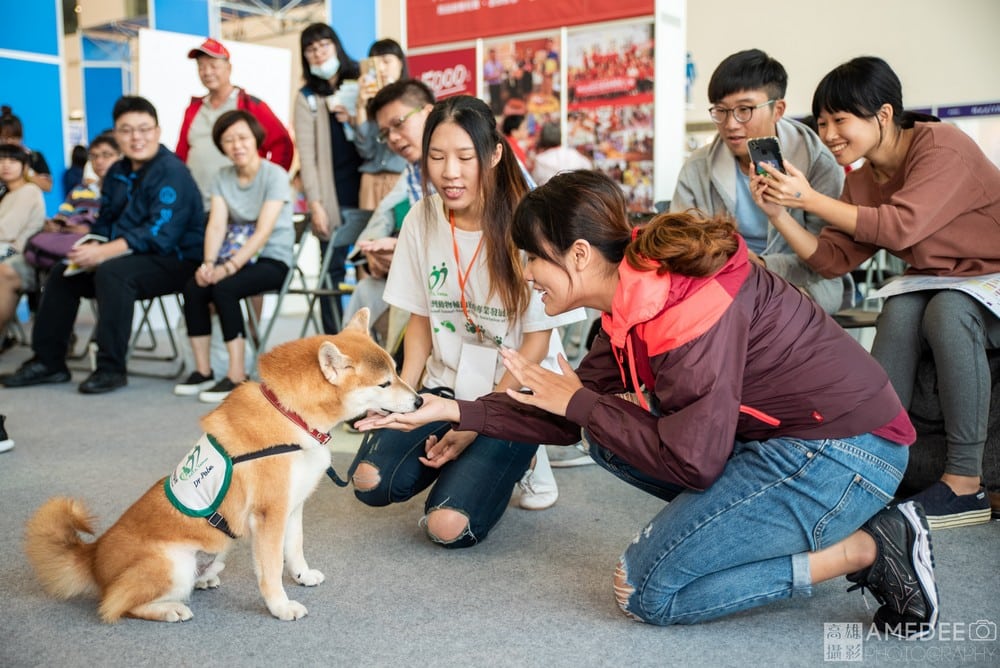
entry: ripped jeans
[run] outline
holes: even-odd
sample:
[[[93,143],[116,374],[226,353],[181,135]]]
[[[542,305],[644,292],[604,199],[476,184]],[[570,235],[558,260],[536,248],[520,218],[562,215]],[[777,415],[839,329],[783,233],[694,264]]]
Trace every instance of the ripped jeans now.
[[[472,547],[484,539],[506,510],[515,485],[528,468],[539,445],[478,436],[458,458],[437,469],[423,465],[417,458],[424,455],[426,439],[432,434],[440,437],[451,429],[451,423],[435,422],[409,432],[403,432],[384,429],[373,433],[362,443],[350,470],[356,469],[358,463],[365,462],[379,470],[378,485],[370,490],[360,490],[355,486],[355,497],[369,506],[383,506],[409,500],[433,484],[425,502],[425,517],[420,523],[426,527],[426,514],[438,508],[447,508],[458,511],[468,518],[468,526],[463,534],[453,541],[445,542],[428,533],[431,539],[448,548]]]
[[[891,500],[908,462],[909,449],[871,434],[840,439],[806,440],[783,437],[764,441],[738,442],[722,474],[706,491],[677,491],[676,486],[666,485],[657,493],[655,482],[591,440],[590,453],[597,463],[631,484],[666,499],[676,496],[637,536],[622,555],[618,574],[625,582],[616,584],[617,603],[632,618],[660,625],[698,623],[785,598],[813,594],[807,553],[833,545],[850,535]]]

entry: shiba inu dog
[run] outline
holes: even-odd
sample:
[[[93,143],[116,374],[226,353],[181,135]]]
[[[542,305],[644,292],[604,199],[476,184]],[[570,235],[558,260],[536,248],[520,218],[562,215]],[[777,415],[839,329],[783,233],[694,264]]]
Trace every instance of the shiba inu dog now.
[[[302,506],[331,464],[331,452],[325,445],[330,430],[342,421],[370,411],[409,412],[423,403],[418,394],[397,376],[393,359],[368,336],[368,309],[361,310],[340,334],[295,340],[277,347],[260,358],[261,382],[243,382],[219,406],[200,420],[205,433],[169,477],[157,482],[94,542],[85,542],[79,534],[93,534],[93,519],[82,502],[60,496],[47,501],[27,523],[25,549],[30,562],[46,591],[60,599],[90,593],[100,596],[99,614],[105,622],[114,622],[125,616],[171,622],[190,620],[193,614],[185,603],[194,588],[217,588],[227,552],[237,537],[249,536],[260,591],[272,616],[290,621],[307,615],[307,608],[287,596],[282,583],[282,566],[299,585],[312,586],[322,583],[325,575],[309,566],[303,554]]]

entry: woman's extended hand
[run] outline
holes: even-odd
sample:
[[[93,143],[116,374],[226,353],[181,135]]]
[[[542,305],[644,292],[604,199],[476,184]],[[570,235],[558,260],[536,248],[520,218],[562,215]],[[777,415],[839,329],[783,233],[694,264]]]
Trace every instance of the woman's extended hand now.
[[[366,431],[385,428],[401,431],[410,431],[416,428],[432,422],[458,422],[460,418],[460,412],[456,401],[431,394],[420,394],[423,401],[422,407],[411,413],[392,413],[387,415],[371,414],[355,423],[354,427],[361,431]]]
[[[476,438],[478,434],[472,431],[462,431],[450,430],[439,438],[434,435],[429,436],[425,445],[425,456],[418,458],[420,462],[426,466],[434,468],[439,468],[448,462],[457,459]]]
[[[535,406],[555,415],[565,416],[570,399],[583,385],[562,353],[558,357],[558,362],[562,371],[561,375],[548,370],[522,356],[515,349],[503,348],[501,352],[505,368],[512,374],[521,387],[526,388],[530,393],[509,389],[505,393],[520,403]]]
[[[757,165],[753,165],[753,176],[751,180],[751,191],[755,201],[770,218],[775,212],[773,208],[769,209],[768,205],[792,208],[805,208],[806,202],[815,192],[802,172],[786,160],[784,166],[786,173],[781,173],[778,169],[767,163],[762,163],[759,167],[767,172],[768,176],[756,175],[756,169]]]

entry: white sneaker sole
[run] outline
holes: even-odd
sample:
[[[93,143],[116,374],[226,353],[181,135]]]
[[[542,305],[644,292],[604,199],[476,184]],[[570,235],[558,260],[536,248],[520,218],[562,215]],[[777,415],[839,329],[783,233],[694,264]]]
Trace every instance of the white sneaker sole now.
[[[906,639],[917,639],[934,632],[938,619],[938,593],[934,573],[934,568],[929,529],[922,520],[913,501],[900,503],[897,507],[909,523],[915,534],[911,557],[918,581],[928,603],[931,607],[931,614],[924,630],[906,637]]]
[[[929,528],[933,530],[971,526],[990,522],[992,511],[990,507],[944,516],[927,516]]]
[[[15,443],[13,439],[7,439],[0,442],[0,453],[6,452],[14,448]]]
[[[552,507],[556,502],[558,498],[558,491],[535,493],[528,493],[522,490],[522,494],[518,500],[518,506],[523,509],[528,510],[543,510]]]
[[[193,396],[198,395],[205,390],[213,386],[217,382],[214,380],[209,380],[198,384],[186,385],[175,385],[173,389],[173,393],[178,396]]]

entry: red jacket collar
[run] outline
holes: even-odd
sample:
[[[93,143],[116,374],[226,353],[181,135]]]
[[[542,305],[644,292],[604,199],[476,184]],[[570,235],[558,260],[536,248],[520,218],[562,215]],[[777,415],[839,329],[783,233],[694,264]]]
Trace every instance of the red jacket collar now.
[[[619,267],[619,284],[612,303],[612,312],[602,316],[602,324],[613,345],[620,349],[625,347],[626,337],[636,326],[655,319],[664,321],[658,329],[659,336],[668,336],[672,344],[667,349],[681,345],[705,332],[718,321],[749,274],[749,263],[745,241],[737,235],[739,246],[731,258],[713,275],[700,278],[683,276],[667,272],[658,276],[654,270],[642,271],[634,269],[624,260]],[[650,354],[664,352],[663,345],[666,341],[662,340],[650,346]]]

